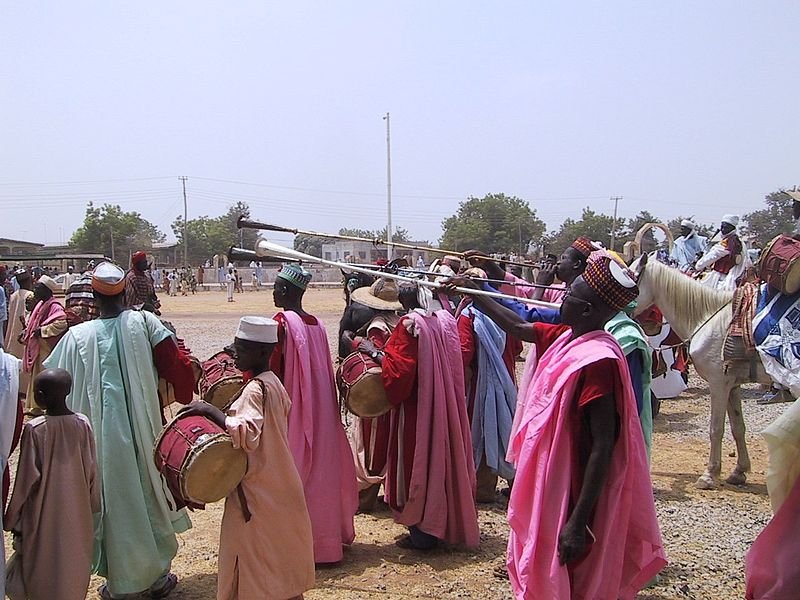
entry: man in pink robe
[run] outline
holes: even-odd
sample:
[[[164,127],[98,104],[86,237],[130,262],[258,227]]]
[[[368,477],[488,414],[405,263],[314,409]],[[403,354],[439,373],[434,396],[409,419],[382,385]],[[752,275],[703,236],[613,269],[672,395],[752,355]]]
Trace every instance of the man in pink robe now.
[[[324,325],[302,309],[302,298],[312,275],[297,265],[284,265],[276,278],[273,296],[275,306],[285,309],[274,316],[279,325],[278,346],[270,359],[271,370],[277,374],[288,392],[292,402],[288,426],[289,444],[303,485],[314,537],[314,559],[316,563],[334,563],[343,559],[343,545],[350,545],[355,537],[354,516],[358,508],[358,494],[353,457],[340,419],[329,345]]]
[[[561,306],[561,325],[520,323],[512,312],[496,303],[476,300],[490,317],[525,340],[533,343],[524,374],[507,457],[516,464],[517,473],[509,504],[508,572],[516,599],[569,598],[600,600],[631,599],[667,563],[657,521],[645,448],[627,364],[618,342],[602,328],[613,315],[635,298],[639,291],[626,271],[606,255],[588,263],[585,272],[573,281]],[[475,285],[466,280],[456,280],[456,285]]]
[[[427,288],[402,287],[399,300],[409,312],[395,328],[382,353],[375,354],[383,369],[382,376],[388,399],[395,407],[392,412],[387,473],[385,483],[387,502],[394,511],[396,521],[409,527],[409,535],[398,541],[400,547],[427,550],[434,547],[441,541],[475,547],[479,545],[479,532],[475,502],[475,474],[469,421],[466,407],[463,369],[457,325],[454,317],[445,310],[430,311],[432,295]]]
[[[30,318],[22,335],[22,340],[25,346],[25,351],[23,357],[23,369],[29,376],[29,384],[26,396],[26,410],[35,414],[40,414],[41,410],[36,404],[33,398],[33,379],[43,369],[42,364],[67,330],[66,314],[62,305],[52,294],[59,288],[54,280],[43,274],[35,284],[33,297],[36,304],[31,313]]]

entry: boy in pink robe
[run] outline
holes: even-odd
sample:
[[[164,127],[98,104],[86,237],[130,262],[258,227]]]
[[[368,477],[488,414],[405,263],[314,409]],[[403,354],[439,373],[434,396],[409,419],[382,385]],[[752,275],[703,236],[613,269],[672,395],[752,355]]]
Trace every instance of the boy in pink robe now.
[[[277,321],[262,317],[248,316],[241,318],[234,342],[237,368],[252,375],[224,413],[212,405],[201,402],[192,403],[185,411],[206,416],[228,431],[235,447],[246,450],[248,461],[247,472],[239,487],[226,498],[220,536],[217,600],[294,600],[301,599],[303,592],[313,587],[315,580],[312,531],[302,485],[289,446],[287,427],[291,401],[279,380],[269,369],[269,359],[277,343]]]
[[[508,572],[516,599],[563,598],[602,600],[629,600],[667,564],[656,516],[645,447],[626,361],[617,341],[603,330],[604,323],[639,294],[634,282],[623,268],[605,256],[589,262],[584,273],[573,281],[561,306],[561,325],[519,323],[512,312],[494,302],[477,297],[473,300],[493,319],[522,339],[533,343],[521,387],[507,458],[516,463],[517,473],[509,504]],[[458,286],[476,285],[466,280],[453,280]]]
[[[24,588],[24,592],[11,586],[6,590],[11,598],[78,600],[85,598],[90,578],[94,544],[93,512],[100,510],[100,487],[97,479],[94,437],[88,420],[84,415],[71,412],[65,404],[73,379],[64,369],[43,370],[33,381],[35,400],[47,413],[29,421],[24,428],[14,489],[4,520],[5,529],[14,532],[16,557],[12,563],[18,571],[10,579]]]
[[[299,266],[287,264],[283,266],[276,279],[273,294],[274,304],[284,310],[274,315],[278,325],[278,345],[270,360],[271,370],[278,375],[292,400],[288,428],[289,444],[303,485],[314,537],[314,559],[316,563],[336,563],[343,559],[343,546],[352,544],[355,536],[354,517],[358,507],[358,492],[353,458],[340,417],[328,339],[323,324],[302,309],[302,298],[312,275]]]

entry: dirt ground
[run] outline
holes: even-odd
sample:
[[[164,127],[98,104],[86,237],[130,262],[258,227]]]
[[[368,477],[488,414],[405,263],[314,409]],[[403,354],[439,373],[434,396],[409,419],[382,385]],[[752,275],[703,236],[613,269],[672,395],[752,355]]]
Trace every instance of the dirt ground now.
[[[767,462],[766,447],[757,432],[781,411],[779,407],[768,414],[753,401],[758,394],[754,386],[745,391],[745,413],[753,469],[747,485],[740,487],[724,485],[713,491],[695,490],[693,483],[703,471],[707,457],[708,390],[703,381],[692,379],[690,388],[681,398],[664,402],[655,424],[652,463],[652,476],[661,527],[670,562],[655,585],[638,596],[648,600],[672,598],[742,598],[744,594],[743,554],[771,516],[764,478]],[[421,556],[398,548],[394,542],[405,530],[394,523],[388,511],[356,516],[356,539],[340,565],[317,570],[317,586],[305,598],[365,599],[370,598],[478,598],[485,600],[512,598],[508,582],[493,575],[493,569],[504,561],[508,530],[503,497],[499,495],[495,505],[480,505],[481,546],[475,551],[448,549]],[[162,297],[164,318],[172,322],[195,354],[203,360],[233,340],[239,316],[247,314],[271,315],[275,312],[270,290],[237,294],[235,303],[226,303],[224,292],[216,291],[185,297]],[[172,568],[181,580],[172,597],[184,600],[201,600],[215,598],[217,549],[222,502],[192,514],[193,529],[180,536],[180,549]],[[304,307],[324,321],[333,346],[343,303],[340,289],[309,289]],[[732,439],[726,434],[723,451],[723,476],[734,467]],[[87,598],[100,598],[95,591],[101,581],[94,577]]]

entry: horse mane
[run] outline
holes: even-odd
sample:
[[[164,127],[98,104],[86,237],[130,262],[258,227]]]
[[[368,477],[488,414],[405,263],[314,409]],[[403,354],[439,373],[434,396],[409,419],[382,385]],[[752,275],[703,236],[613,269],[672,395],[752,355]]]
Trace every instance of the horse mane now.
[[[680,321],[671,324],[691,334],[707,319],[733,299],[733,292],[714,290],[687,276],[677,269],[669,267],[654,260],[647,263],[641,276],[648,280],[654,292],[654,297],[660,309],[664,310],[667,303],[675,309],[672,321]],[[662,299],[666,301],[665,306],[661,306]]]

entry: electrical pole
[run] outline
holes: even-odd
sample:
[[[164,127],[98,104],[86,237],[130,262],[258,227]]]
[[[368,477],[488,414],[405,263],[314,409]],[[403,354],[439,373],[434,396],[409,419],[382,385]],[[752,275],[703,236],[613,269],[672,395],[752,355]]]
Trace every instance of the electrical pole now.
[[[178,177],[182,183],[184,207],[183,241],[184,259],[184,266],[188,266],[188,209],[186,189],[186,182],[189,177],[183,176]]]
[[[392,236],[393,238],[392,223],[391,186],[391,157],[390,134],[390,115],[388,111],[383,118],[386,122],[387,163],[387,212],[388,216],[387,233],[387,260],[392,261],[393,255]]]
[[[615,245],[616,231],[617,222],[618,202],[623,198],[618,196],[610,199],[614,201],[614,209],[612,225],[611,233],[610,248],[612,251],[615,249]]]

